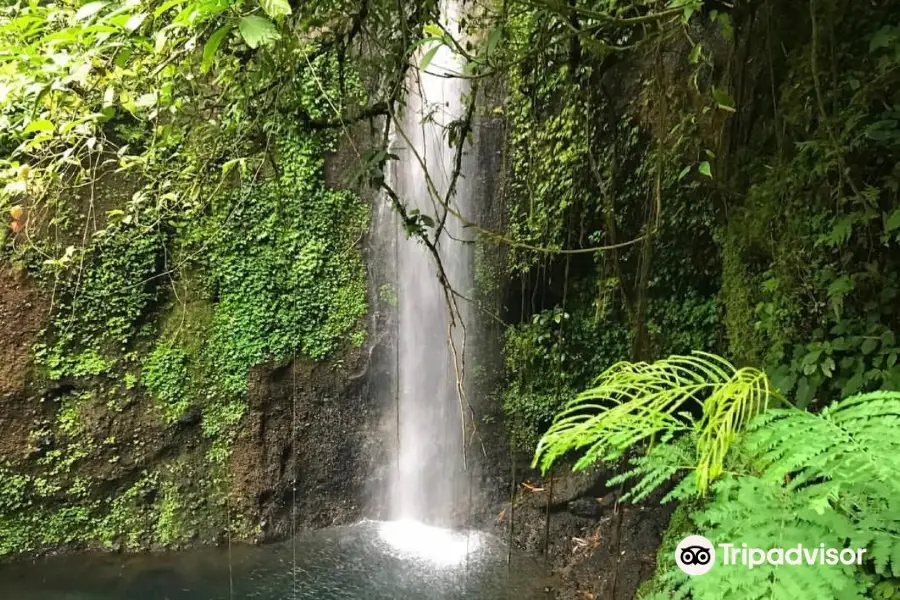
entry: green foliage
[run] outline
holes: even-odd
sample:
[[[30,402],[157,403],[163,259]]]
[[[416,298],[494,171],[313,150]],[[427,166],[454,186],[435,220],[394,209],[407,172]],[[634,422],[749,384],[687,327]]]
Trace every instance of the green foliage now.
[[[731,354],[745,361],[761,363],[782,392],[794,394],[800,407],[872,389],[897,389],[900,383],[895,342],[897,281],[895,219],[898,176],[895,166],[900,149],[893,127],[894,106],[877,99],[895,96],[898,82],[889,75],[899,65],[893,26],[883,24],[896,16],[853,9],[839,13],[821,3],[813,8],[816,29],[831,28],[831,41],[819,36],[792,49],[777,100],[782,138],[796,145],[794,150],[777,153],[755,145],[742,151],[748,158],[740,176],[749,182],[746,199],[735,209],[721,235],[724,263],[722,294]]]
[[[232,202],[219,203],[214,214],[191,237],[208,241],[207,233],[213,233],[205,277],[217,298],[212,324],[210,359],[228,392],[243,392],[246,388],[246,368],[267,360],[282,361],[295,350],[315,360],[327,357],[341,337],[357,327],[366,310],[364,266],[354,244],[366,231],[369,209],[352,193],[326,189],[321,183],[322,147],[311,138],[284,138],[280,143],[281,177],[248,187]]]
[[[286,361],[296,353],[314,359],[325,359],[338,345],[349,340],[359,344],[362,319],[367,311],[365,269],[355,245],[367,229],[368,209],[354,194],[325,188],[322,181],[322,144],[313,137],[284,137],[279,145],[279,177],[247,186],[228,198],[215,204],[212,214],[187,224],[183,252],[193,254],[204,251],[203,280],[215,299],[206,338],[190,359],[197,378],[205,383],[193,389],[202,408],[204,433],[212,437],[227,435],[244,413],[248,369],[261,363]]]
[[[652,28],[632,33],[634,54],[587,42],[552,38],[540,7],[511,13],[507,51],[527,43],[531,50],[512,61],[509,96],[503,108],[511,127],[508,147],[512,180],[505,191],[510,237],[523,244],[508,254],[508,272],[522,280],[523,322],[557,304],[572,315],[586,310],[587,300],[571,289],[595,285],[594,306],[606,329],[623,330],[632,347],[596,340],[593,348],[600,366],[700,349],[724,355],[736,364],[760,364],[781,393],[791,395],[798,406],[815,408],[838,398],[873,389],[898,389],[897,245],[900,228],[897,119],[898,13],[890,6],[866,11],[858,4],[834,5],[820,1],[794,15],[786,6],[766,5],[766,22],[792,24],[745,31],[754,44],[741,42],[733,12],[703,11],[731,49],[714,57],[708,31],[686,43],[650,43]],[[532,380],[553,382],[555,373],[526,374],[534,363],[513,336],[507,336],[508,411],[514,427],[532,427],[514,438],[532,441],[548,424],[546,412],[563,404],[548,391],[534,396]],[[645,254],[642,244],[570,258],[545,255],[534,248],[584,247],[638,238],[654,228],[652,246]],[[750,74],[749,63],[734,59],[746,50],[761,70]],[[658,52],[683,59],[661,67]],[[565,347],[576,328],[568,327],[559,343]],[[690,21],[701,30],[704,18],[694,11]],[[559,304],[562,286],[569,287],[566,305]],[[631,99],[623,99],[618,90],[636,90]],[[651,204],[656,200],[662,212],[655,220]],[[647,259],[650,265],[644,279],[641,267]]]
[[[574,314],[564,313],[559,307],[533,315],[531,322],[508,328],[505,332],[503,351],[506,369],[511,378],[503,394],[502,402],[512,443],[520,451],[531,453],[538,441],[540,434],[552,421],[554,416],[579,387],[587,385],[604,360],[614,359],[627,351],[629,341],[627,331],[606,328],[603,322],[596,319],[593,312],[578,311]],[[593,353],[596,348],[606,348],[610,354],[597,356]]]
[[[900,493],[894,473],[898,467],[900,396],[897,392],[875,392],[851,397],[828,406],[816,415],[795,409],[774,409],[752,420],[729,462],[730,471],[713,486],[714,497],[691,517],[695,527],[715,543],[736,541],[760,548],[811,546],[868,548],[863,567],[841,565],[827,568],[804,564],[790,567],[790,577],[779,576],[778,568],[767,564],[753,569],[718,567],[703,577],[689,578],[679,575],[669,554],[656,583],[664,589],[656,597],[667,598],[688,593],[694,598],[721,598],[723,593],[734,598],[813,598],[860,597],[865,593],[883,594],[900,572],[900,522],[897,518]],[[652,459],[631,473],[647,482],[663,481],[660,475],[676,470],[679,457],[662,446],[651,453]],[[669,496],[688,497],[694,493],[688,486]]]
[[[50,324],[35,349],[38,383],[56,379],[78,390],[59,399],[56,416],[35,426],[28,457],[9,465],[0,483],[12,496],[0,502],[0,555],[43,551],[60,545],[140,548],[216,538],[229,521],[235,537],[251,535],[240,515],[226,515],[231,448],[247,408],[248,374],[253,367],[298,358],[326,360],[346,344],[365,343],[366,281],[358,244],[367,229],[368,208],[356,195],[325,187],[324,157],[335,148],[336,133],[313,122],[340,121],[334,113],[364,102],[356,68],[331,41],[280,35],[291,8],[286,2],[267,2],[260,17],[259,4],[190,2],[108,3],[89,10],[73,5],[18,4],[0,9],[0,121],[6,125],[0,134],[0,207],[17,221],[3,248],[37,277],[53,300]],[[353,17],[339,3],[308,8],[304,17],[332,22]],[[174,456],[158,450],[177,436],[194,440]],[[138,482],[120,466],[126,457],[145,472]],[[134,439],[122,439],[117,423],[135,424]]]
[[[628,449],[657,437],[669,440],[675,433],[690,431],[696,440],[697,457],[693,460],[697,488],[702,494],[722,472],[725,458],[738,433],[747,421],[765,408],[769,399],[769,387],[767,377],[755,368],[736,369],[722,358],[707,353],[696,353],[691,356],[674,356],[652,363],[617,363],[600,375],[592,388],[578,395],[557,414],[551,427],[542,437],[535,453],[534,463],[546,472],[552,464],[571,451],[588,448],[574,465],[573,470],[583,469],[599,461],[609,462],[617,459]],[[696,422],[687,412],[694,402],[703,410]]]
[[[159,294],[159,278],[155,277],[163,250],[164,236],[156,229],[118,223],[101,232],[81,254],[72,254],[63,267],[52,264],[43,264],[43,276],[53,282],[57,304],[48,341],[35,347],[35,357],[39,365],[45,368],[50,379],[98,375],[109,370],[139,333],[142,323]]]
[[[148,355],[142,367],[141,374],[141,381],[149,393],[161,406],[164,420],[168,423],[178,421],[190,407],[190,400],[186,387],[188,376],[187,362],[188,358],[187,353],[182,349],[172,345],[168,342],[162,342]]]
[[[696,128],[690,118],[673,128],[664,143],[656,143],[644,111],[653,100],[653,86],[647,81],[633,107],[623,106],[621,95],[609,92],[623,85],[615,71],[606,67],[625,55],[613,47],[623,39],[654,38],[653,26],[640,32],[601,27],[574,40],[555,35],[550,24],[561,15],[536,7],[511,10],[508,49],[514,52],[507,80],[509,91],[503,107],[510,129],[507,145],[509,184],[504,188],[507,234],[513,243],[504,257],[506,271],[522,289],[520,322],[506,334],[504,348],[507,386],[503,402],[515,448],[529,454],[556,412],[599,371],[618,361],[689,352],[693,349],[716,351],[720,342],[719,303],[716,297],[718,272],[712,233],[716,225],[715,207],[695,194],[701,185],[683,173],[682,153],[691,150]],[[574,316],[562,326],[562,336],[549,334],[542,322],[557,309]],[[653,235],[648,253],[641,243],[631,243],[610,251],[585,252],[585,248],[638,241],[649,233]],[[665,199],[661,216],[653,217],[654,195]],[[560,256],[545,250],[578,248],[583,254]],[[626,6],[616,3],[604,8],[626,14]],[[596,43],[614,30],[622,37]],[[651,266],[645,273],[640,266],[649,255]],[[561,349],[551,350],[549,339]]]

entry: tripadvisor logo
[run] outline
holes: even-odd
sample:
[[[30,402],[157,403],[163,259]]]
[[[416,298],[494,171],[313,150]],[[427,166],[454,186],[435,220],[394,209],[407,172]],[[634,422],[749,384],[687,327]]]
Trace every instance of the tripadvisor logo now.
[[[712,544],[707,538],[697,535],[691,535],[682,540],[678,545],[675,552],[675,559],[678,566],[682,571],[689,575],[701,575],[706,573],[715,565],[715,550]]]
[[[750,547],[745,543],[738,546],[732,543],[719,543],[718,547],[721,551],[721,564],[725,566],[741,566],[751,569],[766,564],[775,566],[788,565],[813,565],[834,566],[839,564],[850,565],[861,565],[867,548],[826,548],[823,543],[810,548],[805,547],[801,544],[790,548],[772,548],[768,550]],[[681,541],[675,551],[676,565],[687,574],[692,576],[706,574],[716,564],[716,549],[706,537],[692,534]]]

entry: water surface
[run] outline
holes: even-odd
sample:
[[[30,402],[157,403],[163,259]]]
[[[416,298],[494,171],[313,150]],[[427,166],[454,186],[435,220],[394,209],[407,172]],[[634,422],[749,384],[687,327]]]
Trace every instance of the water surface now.
[[[0,598],[15,600],[449,600],[466,599],[488,600],[544,598],[544,583],[535,564],[519,559],[508,568],[505,549],[500,540],[479,532],[456,532],[409,522],[365,522],[357,525],[330,529],[299,537],[292,541],[260,547],[238,546],[154,555],[104,555],[59,557],[0,567]]]

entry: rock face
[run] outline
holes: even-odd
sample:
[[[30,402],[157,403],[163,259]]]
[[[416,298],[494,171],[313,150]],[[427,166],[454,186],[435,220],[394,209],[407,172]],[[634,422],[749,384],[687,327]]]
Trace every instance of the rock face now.
[[[379,509],[377,488],[371,484],[373,475],[386,460],[383,443],[374,424],[380,421],[380,413],[372,402],[365,379],[348,380],[347,371],[366,367],[367,353],[359,351],[349,355],[339,369],[332,364],[297,362],[278,368],[259,368],[251,375],[250,408],[245,420],[246,427],[235,446],[232,458],[233,487],[232,496],[242,499],[243,512],[259,523],[263,540],[283,538],[291,534],[293,521],[297,530],[353,523]]]
[[[607,489],[603,484],[613,473],[602,469],[582,473],[553,475],[552,488],[549,480],[519,483],[513,507],[506,503],[493,525],[498,536],[510,537],[515,547],[530,554],[543,557],[555,580],[552,589],[553,596],[560,599],[631,600],[640,585],[652,575],[656,566],[656,553],[675,505],[659,505],[660,494],[636,505],[619,502],[620,489]]]
[[[31,424],[40,420],[43,412],[40,404],[28,401],[26,387],[32,345],[45,325],[49,311],[49,298],[21,273],[4,264],[0,269],[0,318],[4,326],[0,330],[0,457],[8,459],[24,458],[24,452],[28,447]],[[37,440],[37,447],[47,450],[52,443],[52,439],[46,435]]]

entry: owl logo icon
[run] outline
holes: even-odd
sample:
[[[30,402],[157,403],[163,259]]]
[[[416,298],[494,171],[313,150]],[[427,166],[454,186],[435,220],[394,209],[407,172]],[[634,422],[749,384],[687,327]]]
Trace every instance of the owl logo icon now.
[[[691,535],[682,540],[678,545],[675,551],[675,559],[676,563],[681,570],[687,574],[693,576],[705,574],[715,565],[715,550],[713,545],[707,538],[697,535]]]

